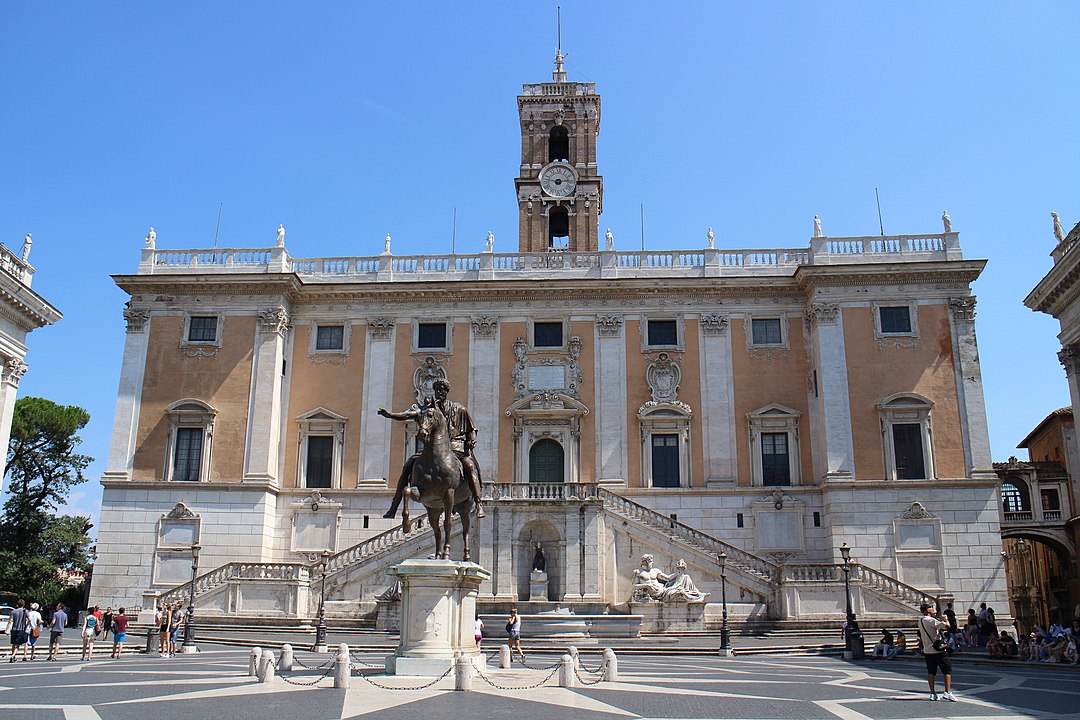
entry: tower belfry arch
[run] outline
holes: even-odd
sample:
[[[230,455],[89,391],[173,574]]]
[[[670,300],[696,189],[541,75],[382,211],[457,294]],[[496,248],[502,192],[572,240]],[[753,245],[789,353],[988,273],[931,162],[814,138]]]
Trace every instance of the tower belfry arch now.
[[[559,46],[556,50],[551,82],[523,85],[523,93],[517,97],[521,132],[521,161],[519,175],[515,180],[519,210],[519,251],[532,253],[553,252],[589,252],[598,250],[598,218],[602,211],[603,179],[597,170],[596,147],[600,118],[600,98],[593,83],[568,82],[563,62],[566,56]]]

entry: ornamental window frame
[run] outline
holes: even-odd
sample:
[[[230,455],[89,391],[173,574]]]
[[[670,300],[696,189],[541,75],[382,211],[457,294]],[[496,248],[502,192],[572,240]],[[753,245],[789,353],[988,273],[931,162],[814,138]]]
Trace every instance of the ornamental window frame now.
[[[882,448],[886,480],[901,480],[896,463],[895,436],[894,427],[898,425],[918,425],[923,459],[923,478],[902,478],[906,480],[935,480],[937,476],[933,450],[932,411],[934,403],[926,397],[916,393],[903,392],[890,395],[876,405],[879,415],[882,437]]]
[[[670,490],[691,487],[692,478],[691,467],[691,437],[690,428],[692,413],[690,407],[680,402],[648,402],[637,411],[640,430],[641,475],[642,487],[660,490]],[[653,460],[653,439],[655,435],[675,435],[678,439],[678,483],[674,486],[658,486],[654,485]]]
[[[185,398],[168,405],[164,411],[169,420],[169,432],[162,478],[165,482],[208,482],[210,475],[214,424],[218,410],[211,405],[195,398]],[[198,477],[195,481],[177,480],[173,478],[176,468],[176,455],[179,445],[178,441],[179,433],[182,430],[202,430],[198,472]]]
[[[568,344],[571,334],[571,326],[569,317],[546,317],[542,316],[535,318],[531,317],[527,318],[527,335],[526,339],[529,352],[549,352],[553,353],[564,352],[568,351]],[[538,323],[542,324],[551,323],[560,323],[562,327],[561,345],[539,346],[535,344],[535,327]]]
[[[296,487],[300,489],[317,490],[340,489],[342,484],[345,434],[348,418],[333,412],[323,407],[318,407],[297,417],[297,448]],[[312,437],[332,437],[332,449],[330,485],[325,487],[308,487],[308,440]]]
[[[788,350],[790,333],[788,314],[784,312],[774,313],[754,313],[746,316],[745,338],[748,349],[777,349]],[[777,320],[779,324],[780,338],[779,343],[758,343],[754,341],[753,325],[756,320]]]
[[[891,300],[889,301],[875,301],[872,305],[874,323],[875,337],[878,341],[890,338],[920,338],[919,328],[918,303],[914,300]],[[881,312],[882,308],[893,308],[897,307],[907,307],[910,325],[910,329],[905,332],[885,332],[882,328],[882,321]]]
[[[794,487],[802,484],[801,471],[801,453],[799,424],[803,412],[777,403],[771,403],[746,414],[749,433],[748,441],[750,453],[751,485],[762,487]],[[786,436],[788,456],[788,483],[784,485],[765,485],[763,468],[761,436],[765,434],[782,434]]]
[[[315,318],[310,321],[309,343],[308,354],[313,357],[330,355],[337,356],[348,356],[350,350],[351,336],[351,323],[343,319],[329,318]],[[320,327],[342,327],[342,343],[340,348],[318,348],[318,333]]]
[[[679,313],[671,314],[657,313],[642,316],[639,324],[641,345],[641,352],[665,351],[670,352],[685,352],[685,324],[683,315]],[[654,321],[671,321],[675,322],[676,340],[675,344],[651,344],[649,338],[649,324]]]
[[[413,318],[411,324],[411,354],[415,355],[424,354],[449,355],[453,353],[453,323],[450,317],[442,317],[428,318]],[[438,325],[442,323],[445,327],[445,340],[443,346],[420,347],[420,325]]]
[[[208,347],[221,348],[225,315],[224,311],[184,311],[181,341],[181,347],[196,347],[203,348]],[[215,318],[215,336],[213,340],[190,340],[192,318],[211,318]]]

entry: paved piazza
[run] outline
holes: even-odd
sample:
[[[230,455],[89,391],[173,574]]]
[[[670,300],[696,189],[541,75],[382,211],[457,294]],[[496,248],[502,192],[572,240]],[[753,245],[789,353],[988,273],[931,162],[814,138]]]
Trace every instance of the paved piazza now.
[[[85,664],[70,658],[54,663],[0,663],[0,718],[7,720],[96,720],[226,718],[233,720],[293,718],[308,720],[369,717],[384,720],[467,718],[471,720],[599,720],[603,718],[883,718],[1080,718],[1080,674],[1070,669],[1024,665],[1002,667],[957,663],[954,689],[961,700],[955,703],[929,701],[921,660],[853,663],[826,657],[627,657],[620,659],[620,682],[563,689],[552,676],[542,688],[497,689],[477,678],[472,692],[454,692],[450,677],[425,690],[379,688],[371,683],[412,689],[426,682],[420,678],[353,677],[350,691],[335,690],[329,677],[310,688],[288,684],[280,677],[266,685],[246,676],[248,651],[207,646],[199,655],[169,659],[132,655],[116,662],[105,657]],[[484,674],[503,688],[518,688],[540,682],[551,672],[515,667],[511,670],[491,669]],[[587,670],[599,665],[599,656],[582,655],[585,681],[596,679]],[[363,663],[378,663],[379,656],[369,654],[357,657],[360,674],[376,672]],[[304,669],[288,674],[295,681],[312,681],[319,676]],[[528,657],[530,665],[551,667],[556,656]],[[311,665],[315,656],[299,651],[297,657]]]

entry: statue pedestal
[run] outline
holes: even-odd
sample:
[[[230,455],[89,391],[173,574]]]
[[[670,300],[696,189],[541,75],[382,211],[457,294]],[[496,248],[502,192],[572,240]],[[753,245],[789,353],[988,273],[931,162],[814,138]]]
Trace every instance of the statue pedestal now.
[[[548,582],[548,573],[538,570],[532,570],[530,574],[530,592],[529,601],[546,601],[549,599]]]
[[[396,652],[385,660],[386,674],[425,676],[439,676],[451,668],[459,657],[468,657],[479,670],[486,667],[486,657],[479,652],[474,637],[475,608],[479,584],[490,577],[490,572],[475,563],[444,560],[409,559],[389,569],[387,573],[401,582],[401,625],[399,646]]]

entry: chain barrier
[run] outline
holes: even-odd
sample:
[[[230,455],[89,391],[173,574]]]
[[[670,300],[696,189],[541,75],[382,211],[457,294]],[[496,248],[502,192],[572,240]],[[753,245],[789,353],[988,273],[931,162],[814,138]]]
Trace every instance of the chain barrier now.
[[[603,681],[603,672],[606,667],[606,660],[596,672],[601,674],[595,681],[588,680],[582,676],[577,667],[574,668],[575,676],[579,682],[586,686],[596,685]]]
[[[309,687],[316,685],[330,675],[335,670],[332,663],[323,673],[323,674],[314,680],[309,682],[293,680],[283,674],[278,676],[287,683],[298,686]]]
[[[557,662],[553,665],[542,667],[538,667],[530,666],[522,659],[520,662],[522,666],[528,669],[533,670],[537,670],[544,671],[549,670],[553,668],[557,668],[561,664],[561,660]],[[511,656],[511,666],[513,661]]]
[[[385,667],[385,663],[381,664],[375,664],[369,663],[357,657],[357,656],[350,652],[350,660],[366,667],[373,668],[380,668]]]
[[[556,664],[550,673],[544,679],[537,683],[530,685],[517,687],[513,687],[498,685],[486,676],[480,670],[476,670],[476,674],[485,682],[496,689],[505,690],[524,690],[537,688],[543,685],[554,676],[559,670],[559,664]]]
[[[332,657],[324,663],[318,666],[311,666],[304,664],[294,653],[293,662],[296,664],[305,669],[321,670],[334,663],[337,658]]]
[[[579,655],[579,664],[582,669],[589,673],[595,674],[603,672],[606,667],[607,663],[607,659],[605,657],[602,661],[598,669],[594,670],[588,667],[581,661]]]
[[[423,685],[415,687],[396,687],[383,685],[362,674],[359,677],[374,686],[381,689],[388,690],[418,691],[432,687],[452,673],[455,665],[451,664],[451,666],[439,677]]]

